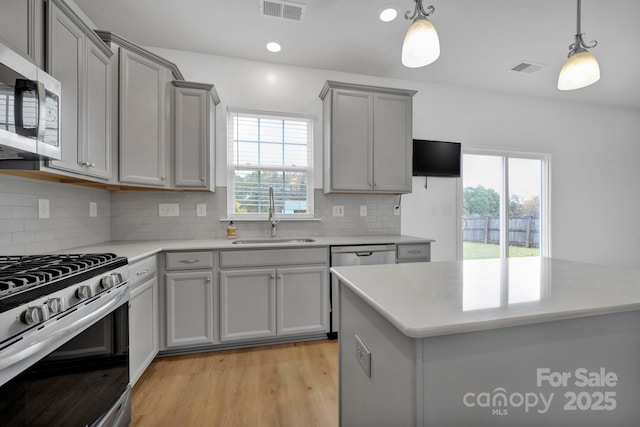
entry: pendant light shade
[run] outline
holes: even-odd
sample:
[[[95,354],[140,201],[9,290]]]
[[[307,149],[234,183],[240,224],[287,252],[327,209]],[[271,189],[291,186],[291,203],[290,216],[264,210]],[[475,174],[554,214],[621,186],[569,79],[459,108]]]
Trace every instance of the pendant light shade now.
[[[422,0],[415,0],[416,4],[414,14],[407,12],[404,18],[413,21],[406,34],[403,42],[401,59],[404,66],[411,68],[423,67],[432,63],[440,56],[440,47],[438,35],[435,28],[427,17],[433,13],[435,9],[432,5],[427,8],[428,12],[423,8]]]
[[[596,82],[600,79],[600,69],[597,59],[586,49],[595,47],[597,44],[597,40],[589,44],[585,44],[581,30],[581,0],[577,0],[577,30],[574,43],[569,46],[570,51],[567,59],[560,72],[558,80],[558,90],[572,90],[582,88],[590,85]]]
[[[440,48],[438,35],[432,23],[425,16],[418,16],[408,30],[405,36],[402,51],[402,64],[407,67],[414,68],[425,66],[434,62],[440,56]]]
[[[592,54],[585,50],[585,51],[577,53],[569,57],[563,66],[560,73],[558,81],[558,90],[572,90],[582,88],[590,85],[596,82],[600,79],[600,70],[598,62]]]

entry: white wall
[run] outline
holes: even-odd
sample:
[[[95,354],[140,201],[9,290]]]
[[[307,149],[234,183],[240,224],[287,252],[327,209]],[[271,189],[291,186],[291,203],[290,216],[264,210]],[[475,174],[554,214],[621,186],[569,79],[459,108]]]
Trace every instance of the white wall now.
[[[281,65],[164,49],[149,49],[176,63],[188,80],[214,83],[222,101],[218,108],[217,186],[226,186],[226,151],[225,112],[227,105],[281,111],[309,113],[317,117],[314,136],[316,141],[315,160],[316,170],[321,171],[321,102],[318,95],[325,81],[332,80],[419,90],[414,99],[414,137],[461,141],[464,147],[489,148],[548,153],[552,154],[552,253],[554,257],[613,265],[624,265],[640,268],[640,227],[635,219],[640,207],[637,185],[640,177],[637,166],[640,160],[640,111],[610,108],[537,98],[514,96],[462,88]],[[433,260],[455,259],[456,255],[457,221],[456,179],[429,179],[429,189],[424,190],[422,178],[414,178],[414,194],[403,196],[402,230],[404,234],[432,237],[438,241],[433,247]],[[315,186],[320,187],[322,180],[318,175]]]

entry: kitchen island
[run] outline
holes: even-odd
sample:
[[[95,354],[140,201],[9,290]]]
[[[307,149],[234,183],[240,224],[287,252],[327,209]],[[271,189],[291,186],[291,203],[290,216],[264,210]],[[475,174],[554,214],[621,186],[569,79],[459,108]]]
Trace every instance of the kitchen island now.
[[[635,426],[640,418],[640,272],[553,259],[535,257],[504,260],[485,260],[334,268],[330,271],[340,279],[340,421],[342,426],[599,426],[604,425]]]

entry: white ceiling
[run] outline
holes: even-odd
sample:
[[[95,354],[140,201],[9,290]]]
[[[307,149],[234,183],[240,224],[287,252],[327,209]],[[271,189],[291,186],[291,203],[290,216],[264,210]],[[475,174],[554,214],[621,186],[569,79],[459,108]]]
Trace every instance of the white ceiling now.
[[[74,0],[100,29],[111,31],[140,45],[199,52],[286,64],[402,79],[621,107],[640,109],[640,33],[636,25],[640,20],[640,0],[583,0],[582,5],[582,27],[586,41],[597,40],[599,45],[590,51],[599,59],[602,77],[599,82],[581,90],[562,92],[556,89],[558,73],[564,61],[576,30],[576,0],[425,0],[425,5],[433,4],[436,10],[431,19],[438,31],[441,44],[441,56],[434,64],[418,69],[407,69],[399,63],[402,41],[409,22],[403,18],[404,12],[414,7],[414,0],[295,0],[307,6],[302,23],[260,16],[259,0]],[[395,21],[385,24],[376,18],[382,4],[396,4],[400,14]],[[544,69],[532,74],[518,73],[508,70],[523,60],[545,65]],[[277,39],[284,47],[277,55],[266,51],[265,43]]]

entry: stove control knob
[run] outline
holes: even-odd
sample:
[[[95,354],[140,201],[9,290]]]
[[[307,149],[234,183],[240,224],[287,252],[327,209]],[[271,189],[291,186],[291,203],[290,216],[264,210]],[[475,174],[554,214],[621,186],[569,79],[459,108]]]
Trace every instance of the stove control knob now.
[[[48,308],[48,309],[51,314],[60,313],[66,310],[66,306],[65,301],[63,298],[58,297],[56,298],[52,298],[48,300],[46,304]]]
[[[86,285],[81,285],[76,291],[76,297],[81,300],[83,300],[89,298],[93,296],[93,293],[91,287]]]
[[[45,321],[49,319],[49,312],[48,308],[46,304],[43,304],[32,307],[28,307],[26,311],[22,314],[21,318],[22,322],[28,325],[34,325]]]
[[[108,289],[112,287],[117,284],[116,279],[113,274],[110,274],[110,275],[102,277],[100,284],[103,290],[104,289]]]
[[[113,276],[114,276],[116,280],[116,284],[120,284],[126,281],[123,273],[119,272],[112,273],[112,275]]]

